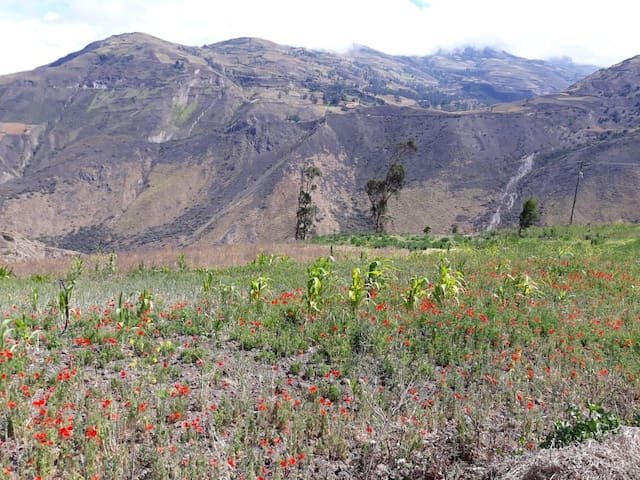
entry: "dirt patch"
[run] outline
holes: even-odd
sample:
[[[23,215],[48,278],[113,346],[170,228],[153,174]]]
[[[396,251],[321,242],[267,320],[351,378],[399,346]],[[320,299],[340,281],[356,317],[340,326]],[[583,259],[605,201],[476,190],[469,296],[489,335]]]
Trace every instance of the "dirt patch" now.
[[[6,135],[24,135],[29,133],[30,126],[24,123],[10,122],[8,123],[0,122],[0,140]]]

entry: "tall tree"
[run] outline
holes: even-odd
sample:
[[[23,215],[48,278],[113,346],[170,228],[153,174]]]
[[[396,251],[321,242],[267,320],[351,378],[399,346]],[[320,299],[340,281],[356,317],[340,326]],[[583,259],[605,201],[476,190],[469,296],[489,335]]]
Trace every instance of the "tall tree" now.
[[[296,240],[304,240],[314,233],[314,225],[318,210],[317,206],[313,201],[311,192],[317,189],[316,179],[321,176],[321,171],[318,167],[312,166],[308,166],[301,170],[301,180],[300,189],[298,197],[298,205],[296,215],[296,225],[295,236]]]
[[[385,228],[385,224],[388,202],[393,195],[398,195],[404,186],[405,174],[405,169],[398,161],[401,156],[408,152],[414,152],[417,150],[415,142],[411,141],[403,142],[396,146],[391,164],[384,179],[370,179],[367,183],[365,189],[371,204],[371,210],[374,223],[374,228],[376,232],[383,232]]]

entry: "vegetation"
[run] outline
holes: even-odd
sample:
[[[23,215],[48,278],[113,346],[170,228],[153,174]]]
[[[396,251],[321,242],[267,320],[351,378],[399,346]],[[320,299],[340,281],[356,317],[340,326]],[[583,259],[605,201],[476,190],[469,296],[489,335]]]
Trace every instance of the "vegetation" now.
[[[311,243],[317,244],[334,245],[352,245],[357,247],[380,248],[392,248],[414,250],[426,250],[432,248],[447,249],[455,245],[469,242],[469,238],[464,237],[460,235],[456,235],[452,238],[444,236],[437,237],[428,235],[394,235],[382,232],[380,233],[359,233],[361,234],[347,233],[332,234],[316,237],[311,239]]]
[[[524,230],[534,225],[538,222],[540,214],[539,215],[538,203],[536,199],[532,197],[530,197],[524,202],[522,211],[519,217],[519,224],[520,234]]]
[[[0,265],[0,279],[10,278],[14,275],[13,270],[9,267],[5,265]]]
[[[606,435],[612,432],[615,433],[620,429],[620,421],[619,417],[611,412],[607,412],[602,406],[587,403],[586,407],[587,415],[583,414],[580,408],[574,407],[569,408],[569,414],[572,420],[561,420],[557,422],[552,430],[541,444],[541,448],[555,448],[568,446],[575,443],[579,443],[589,439],[601,440]]]
[[[384,478],[397,471],[399,478],[454,478],[461,468],[576,443],[588,438],[604,439],[626,426],[639,424],[640,410],[630,399],[640,396],[640,225],[528,228],[521,238],[517,231],[489,233],[476,239],[460,239],[453,249],[430,252],[399,250],[392,253],[353,248],[334,248],[332,257],[322,256],[303,264],[282,256],[263,253],[252,262],[223,269],[188,258],[164,266],[124,268],[125,254],[108,258],[93,270],[73,261],[65,278],[73,278],[73,295],[66,298],[70,322],[62,335],[59,276],[42,271],[35,275],[16,274],[0,281],[3,321],[0,328],[0,470],[6,478],[252,478],[257,479]]]

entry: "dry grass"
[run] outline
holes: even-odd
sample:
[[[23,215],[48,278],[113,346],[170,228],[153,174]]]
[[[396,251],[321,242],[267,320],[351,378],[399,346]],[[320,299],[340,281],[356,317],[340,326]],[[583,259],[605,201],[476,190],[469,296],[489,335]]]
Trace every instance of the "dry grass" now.
[[[485,480],[497,479],[504,480],[585,480],[608,479],[627,480],[640,478],[640,428],[634,427],[623,427],[620,433],[601,442],[591,440],[579,445],[557,449],[540,450],[517,458],[511,459],[491,467],[481,478]]]
[[[174,248],[124,252],[117,255],[117,269],[121,272],[131,272],[142,265],[146,268],[160,267],[165,266],[172,269],[177,268],[179,256],[183,255],[188,268],[225,268],[248,264],[261,254],[286,256],[300,263],[308,263],[321,256],[330,255],[330,248],[325,245],[319,245],[295,243],[276,243],[274,244],[241,244],[182,249]],[[17,261],[8,263],[16,275],[25,276],[36,274],[63,274],[74,259],[67,258],[49,258]],[[339,258],[358,256],[363,252],[369,256],[386,256],[400,253],[395,249],[378,249],[368,252],[360,247],[336,246],[333,254]],[[79,255],[89,268],[98,263],[104,265],[108,260],[108,254],[95,254],[93,255]]]

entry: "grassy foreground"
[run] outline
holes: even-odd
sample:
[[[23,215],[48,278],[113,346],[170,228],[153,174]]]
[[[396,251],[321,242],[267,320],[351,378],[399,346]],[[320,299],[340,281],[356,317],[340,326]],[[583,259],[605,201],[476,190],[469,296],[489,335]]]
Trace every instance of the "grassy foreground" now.
[[[640,425],[640,228],[631,225],[598,229],[531,229],[525,238],[499,234],[434,253],[413,252],[377,258],[375,251],[340,253],[302,264],[280,254],[262,253],[250,264],[218,270],[190,264],[183,256],[167,267],[140,267],[121,273],[116,257],[105,257],[97,264],[74,259],[65,275],[65,293],[54,274],[0,278],[1,323],[0,378],[0,478],[173,479],[452,478],[466,465],[480,465],[551,445],[567,444],[624,425]],[[66,330],[65,305],[70,311]]]

